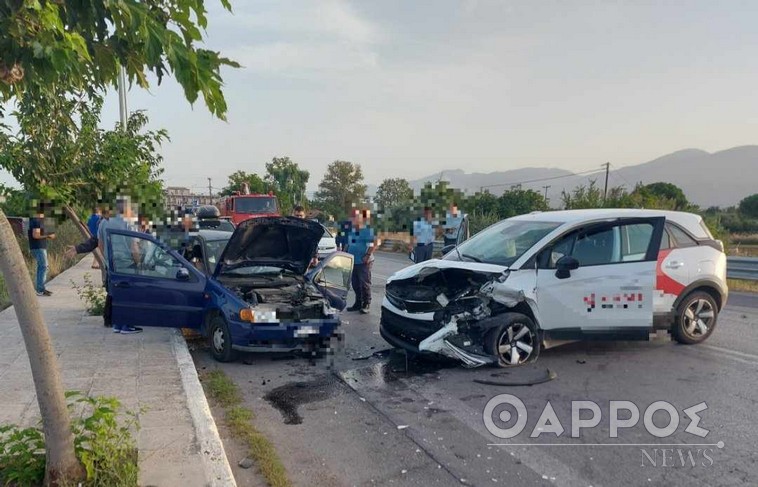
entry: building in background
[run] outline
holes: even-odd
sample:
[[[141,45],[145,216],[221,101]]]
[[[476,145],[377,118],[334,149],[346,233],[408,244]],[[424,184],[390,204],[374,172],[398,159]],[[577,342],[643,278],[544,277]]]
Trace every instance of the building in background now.
[[[176,187],[170,186],[165,188],[165,201],[166,209],[172,209],[179,206],[184,207],[189,207],[203,205],[215,205],[218,199],[216,196],[211,196],[207,194],[193,193],[189,188],[183,187]]]

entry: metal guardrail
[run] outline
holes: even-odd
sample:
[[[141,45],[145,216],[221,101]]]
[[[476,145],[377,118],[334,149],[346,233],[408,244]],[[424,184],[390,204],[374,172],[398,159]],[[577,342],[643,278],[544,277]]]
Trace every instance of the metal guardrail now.
[[[740,279],[745,280],[758,281],[758,258],[752,257],[727,257],[727,277],[731,279]]]

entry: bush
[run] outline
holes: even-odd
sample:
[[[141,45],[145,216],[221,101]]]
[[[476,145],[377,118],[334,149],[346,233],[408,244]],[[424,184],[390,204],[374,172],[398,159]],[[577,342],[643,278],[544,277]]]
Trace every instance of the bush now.
[[[132,429],[137,429],[136,414],[126,411],[126,420],[119,424],[118,415],[121,405],[117,399],[106,397],[87,397],[78,392],[66,392],[70,411],[77,406],[84,407],[84,415],[75,418],[72,422],[76,455],[85,468],[88,479],[82,485],[88,487],[136,487],[138,480],[138,458],[136,444],[132,434]],[[22,487],[41,485],[44,479],[46,458],[45,453],[44,435],[40,425],[23,429],[11,425],[0,427],[0,484]]]
[[[83,277],[84,285],[80,287],[72,280],[71,282],[73,287],[76,291],[80,299],[85,302],[87,312],[92,316],[100,316],[103,314],[106,300],[106,291],[102,286],[96,285],[92,282],[92,278],[88,272]]]
[[[469,215],[469,232],[472,236],[480,231],[497,222],[503,219],[494,211],[493,212],[481,213],[477,213]]]

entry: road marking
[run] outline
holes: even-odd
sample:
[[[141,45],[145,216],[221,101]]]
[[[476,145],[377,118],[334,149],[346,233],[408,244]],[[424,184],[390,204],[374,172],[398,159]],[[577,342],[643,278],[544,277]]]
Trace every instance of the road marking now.
[[[715,447],[723,450],[725,443],[722,441],[715,443],[700,444],[680,443],[669,444],[651,443],[491,443],[487,446],[508,447],[522,447],[551,446],[590,447],[599,447],[603,446],[614,447]]]
[[[712,350],[717,352],[735,356],[737,357],[729,357],[732,358],[740,357],[752,362],[758,364],[758,355],[742,352],[713,345],[707,344],[701,344],[700,346],[704,348]]]

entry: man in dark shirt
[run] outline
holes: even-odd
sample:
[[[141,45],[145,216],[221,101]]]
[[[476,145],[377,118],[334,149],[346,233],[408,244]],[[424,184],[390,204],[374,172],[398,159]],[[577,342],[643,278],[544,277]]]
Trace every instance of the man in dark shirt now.
[[[38,296],[50,296],[52,293],[45,288],[48,268],[47,247],[47,240],[56,238],[54,233],[46,234],[44,227],[44,205],[38,207],[37,215],[29,219],[29,225],[28,236],[31,255],[35,258],[37,265],[35,288]]]

